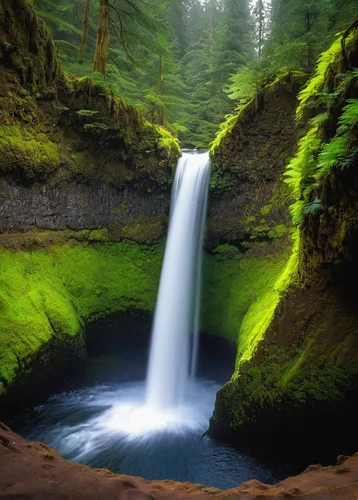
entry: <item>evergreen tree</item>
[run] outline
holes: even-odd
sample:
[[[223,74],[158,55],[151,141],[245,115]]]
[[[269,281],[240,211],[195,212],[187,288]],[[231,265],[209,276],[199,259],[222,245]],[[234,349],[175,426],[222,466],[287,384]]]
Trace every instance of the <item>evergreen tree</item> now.
[[[215,68],[216,79],[218,83],[226,83],[230,75],[234,73],[240,65],[245,65],[253,54],[250,48],[250,17],[248,0],[225,0],[224,6],[220,22],[217,28],[215,43],[213,50],[213,61]]]
[[[60,0],[32,0],[38,12],[52,28],[59,53],[65,70],[77,76],[90,75],[96,83],[119,95],[130,104],[135,104],[150,121],[157,122],[178,134],[184,146],[207,147],[224,117],[249,100],[262,84],[275,78],[280,72],[295,69],[303,70],[309,73],[313,70],[317,56],[331,43],[334,34],[348,25],[355,14],[357,0],[165,0]]]

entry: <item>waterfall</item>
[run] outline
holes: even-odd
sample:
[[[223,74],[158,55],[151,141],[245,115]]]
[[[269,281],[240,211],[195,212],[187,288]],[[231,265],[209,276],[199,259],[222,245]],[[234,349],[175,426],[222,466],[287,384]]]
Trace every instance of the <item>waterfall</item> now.
[[[210,158],[208,152],[199,154],[195,152],[183,154],[178,163],[172,193],[170,223],[154,319],[147,382],[147,403],[151,408],[162,409],[178,405],[183,401],[190,376],[195,376],[199,329],[201,284],[202,250],[207,207],[208,189],[210,174]]]

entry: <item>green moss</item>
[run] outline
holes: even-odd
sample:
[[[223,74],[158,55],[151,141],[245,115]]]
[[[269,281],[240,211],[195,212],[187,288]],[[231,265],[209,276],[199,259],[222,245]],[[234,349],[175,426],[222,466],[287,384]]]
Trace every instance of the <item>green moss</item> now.
[[[298,266],[298,251],[299,247],[298,238],[296,234],[291,256],[287,262],[287,257],[280,260],[280,265],[274,269],[266,270],[267,266],[263,265],[264,273],[266,273],[265,279],[260,283],[261,289],[251,304],[240,327],[237,363],[246,361],[250,361],[259,343],[262,339],[274,316],[277,307],[283,295],[294,281],[297,274]]]
[[[56,144],[49,140],[45,134],[40,134],[34,135],[26,129],[21,127],[1,125],[0,128],[0,170],[5,171],[9,171],[15,169],[19,169],[23,171],[27,177],[32,177],[39,173],[47,174],[52,173],[58,169],[61,164],[61,160],[58,148]]]
[[[253,97],[248,103],[243,106],[239,107],[237,114],[233,115],[228,115],[226,120],[221,124],[219,129],[214,140],[210,145],[210,153],[213,157],[218,149],[224,142],[241,120],[244,115],[248,111],[252,109],[255,103],[255,98]]]
[[[173,136],[170,132],[163,127],[156,125],[155,128],[158,134],[159,134],[159,138],[158,145],[160,149],[165,150],[171,151],[175,154],[180,155],[180,148],[178,139]]]
[[[145,244],[150,244],[157,241],[164,236],[167,226],[167,217],[163,215],[164,216],[155,217],[141,216],[133,220],[122,228],[122,232],[123,238],[140,243]]]
[[[314,105],[313,100],[320,94],[328,89],[328,84],[333,75],[339,73],[338,67],[341,58],[345,56],[342,49],[346,51],[355,46],[358,38],[358,30],[354,27],[352,31],[347,30],[347,31],[339,36],[333,43],[328,50],[321,54],[318,60],[318,64],[314,75],[309,81],[305,88],[299,93],[299,104],[296,113],[298,119],[303,120],[306,112],[310,107]]]
[[[288,283],[288,277],[293,280],[293,275],[297,261],[296,256],[297,243],[295,243],[294,259],[290,255],[290,251],[285,248],[278,250],[275,246],[270,253],[270,245],[266,244],[255,244],[256,252],[260,255],[262,248],[263,257],[244,257],[233,247],[229,245],[218,247],[212,256],[206,255],[204,261],[204,275],[202,325],[204,332],[223,335],[238,346],[238,362],[245,353],[245,360],[263,334],[272,317],[280,297]]]
[[[45,251],[38,250],[31,252],[1,250],[0,297],[0,377],[8,383],[12,382],[20,370],[36,357],[42,347],[55,337],[60,338],[72,337],[80,334],[82,324],[111,313],[135,308],[140,310],[153,311],[156,297],[163,250],[162,246],[145,247],[132,243],[104,244],[105,243],[90,245],[66,245],[51,247]]]

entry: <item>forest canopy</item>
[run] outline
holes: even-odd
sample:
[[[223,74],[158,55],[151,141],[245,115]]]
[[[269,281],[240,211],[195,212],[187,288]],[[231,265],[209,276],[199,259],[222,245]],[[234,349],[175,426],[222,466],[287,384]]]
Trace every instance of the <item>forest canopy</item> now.
[[[183,147],[207,148],[224,118],[249,100],[260,86],[274,79],[278,74],[292,70],[300,70],[309,74],[314,71],[317,56],[328,47],[336,35],[348,26],[358,11],[356,0],[56,0],[31,0],[38,13],[52,29],[56,46],[65,71],[78,77],[89,76],[97,83],[139,108],[149,121],[159,123],[180,137]]]

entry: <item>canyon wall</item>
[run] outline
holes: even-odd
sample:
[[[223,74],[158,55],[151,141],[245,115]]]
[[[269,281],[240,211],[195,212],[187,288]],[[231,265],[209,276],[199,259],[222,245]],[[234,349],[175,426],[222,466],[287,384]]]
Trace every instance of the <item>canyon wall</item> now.
[[[316,73],[299,96],[297,118],[303,128],[297,154],[287,166],[285,175],[292,194],[291,214],[298,233],[296,252],[297,272],[289,279],[288,286],[282,290],[273,315],[261,331],[261,340],[256,343],[255,327],[249,334],[249,343],[255,346],[248,355],[238,355],[236,370],[230,382],[219,391],[214,414],[211,421],[210,434],[222,439],[244,443],[273,454],[304,456],[305,460],[316,461],[333,457],[336,452],[347,453],[356,447],[355,424],[358,413],[357,404],[358,345],[357,340],[358,317],[354,299],[357,268],[357,137],[358,109],[357,77],[358,33],[356,22],[323,54]]]

